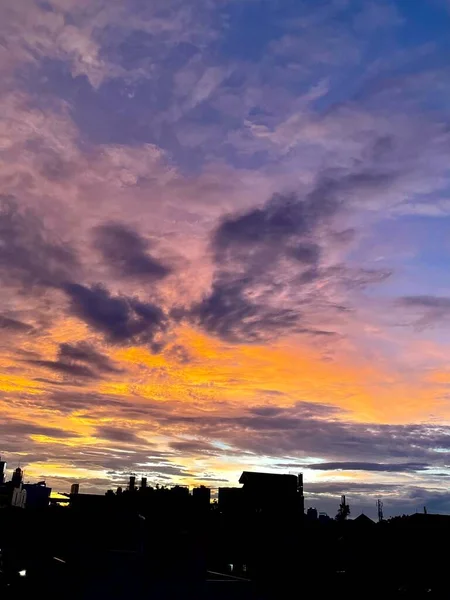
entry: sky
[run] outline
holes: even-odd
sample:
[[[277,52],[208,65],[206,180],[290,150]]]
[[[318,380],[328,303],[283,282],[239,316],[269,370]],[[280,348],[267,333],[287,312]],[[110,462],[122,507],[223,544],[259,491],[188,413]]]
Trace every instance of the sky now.
[[[151,483],[220,486],[237,485],[242,469],[304,474],[306,503],[335,514],[340,494],[345,493],[353,513],[375,514],[377,497],[383,500],[386,515],[423,510],[450,513],[450,281],[448,271],[450,255],[450,105],[450,2],[444,0],[17,0],[0,0],[0,413],[0,452],[10,469],[21,464],[29,481],[43,478],[59,492],[79,481],[82,491],[100,493],[123,484],[131,473],[148,476]]]

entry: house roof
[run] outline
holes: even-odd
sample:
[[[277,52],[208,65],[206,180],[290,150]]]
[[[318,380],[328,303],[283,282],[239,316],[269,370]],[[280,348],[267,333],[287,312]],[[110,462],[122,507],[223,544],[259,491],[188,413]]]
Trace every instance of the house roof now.
[[[366,515],[363,513],[360,514],[360,515],[353,520],[353,522],[360,524],[367,525],[373,525],[376,523]]]

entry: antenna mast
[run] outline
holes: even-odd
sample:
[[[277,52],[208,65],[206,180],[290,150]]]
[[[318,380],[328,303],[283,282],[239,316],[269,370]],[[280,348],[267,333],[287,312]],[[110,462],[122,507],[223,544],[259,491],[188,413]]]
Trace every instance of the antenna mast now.
[[[383,521],[384,517],[383,516],[383,502],[379,499],[378,498],[376,505],[377,503],[378,520],[379,522]]]

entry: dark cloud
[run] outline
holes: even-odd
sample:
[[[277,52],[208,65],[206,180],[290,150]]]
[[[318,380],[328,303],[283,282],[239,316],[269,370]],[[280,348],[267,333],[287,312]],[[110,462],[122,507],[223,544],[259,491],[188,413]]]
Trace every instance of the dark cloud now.
[[[259,407],[251,408],[249,412],[257,416],[269,417],[273,417],[282,413],[283,412],[283,408],[279,407],[267,406],[263,406]]]
[[[424,308],[439,309],[450,310],[450,298],[445,297],[433,296],[408,296],[400,299],[401,304],[405,306],[412,307]]]
[[[183,454],[202,454],[206,453],[210,454],[213,453],[217,454],[219,450],[210,443],[200,440],[185,440],[183,441],[175,441],[170,443],[170,447],[175,450]]]
[[[442,467],[450,460],[450,427],[426,425],[390,425],[352,422],[342,419],[346,415],[331,407],[320,405],[318,409],[300,404],[293,407],[266,411],[260,408],[252,409],[245,414],[233,417],[205,416],[186,417],[173,414],[163,417],[179,427],[184,423],[189,424],[191,434],[195,432],[204,439],[215,439],[226,443],[232,448],[272,457],[318,457],[329,462],[353,462],[356,455],[361,463],[411,463]]]
[[[0,330],[6,330],[19,333],[27,333],[33,330],[33,326],[18,320],[10,318],[0,315]]]
[[[79,268],[78,260],[71,248],[57,239],[51,238],[36,215],[28,209],[20,207],[16,200],[10,196],[0,196],[0,272],[4,282],[20,283],[27,286],[38,285],[49,287],[59,287],[63,281],[67,280],[69,275],[73,276]]]
[[[32,380],[39,382],[48,384],[54,386],[52,385],[60,386],[64,387],[65,386],[71,385],[72,383],[68,381],[64,381],[54,380],[48,378],[42,377],[36,377]]]
[[[325,463],[316,463],[305,465],[308,469],[319,470],[344,470],[363,471],[386,472],[409,472],[422,471],[427,469],[432,465],[425,463],[411,463],[407,462],[403,463],[381,463],[359,462],[329,462]]]
[[[273,273],[282,259],[291,259],[295,265],[293,277],[304,275],[311,281],[317,277],[321,250],[315,239],[315,235],[322,222],[336,212],[338,203],[326,193],[319,199],[312,193],[303,198],[295,194],[274,196],[266,205],[237,216],[230,216],[223,220],[213,234],[211,242],[214,260],[217,268],[210,293],[192,309],[192,317],[208,331],[224,339],[235,342],[259,341],[269,339],[284,332],[299,330],[306,333],[316,333],[302,321],[302,300],[295,306],[282,307],[273,302],[272,296],[277,293],[277,275]]]
[[[309,263],[319,259],[320,247],[315,236],[321,224],[328,224],[330,220],[344,204],[345,194],[377,189],[395,178],[395,173],[379,172],[375,170],[364,170],[352,172],[336,170],[323,171],[319,176],[312,190],[304,196],[297,194],[276,194],[266,205],[243,214],[225,218],[213,234],[212,243],[217,259],[221,260],[226,256],[232,258],[235,253],[244,248],[252,254],[261,249],[273,261],[276,255],[285,254],[287,250],[298,251],[302,260]],[[270,254],[265,252],[270,249]]]
[[[357,482],[342,480],[344,481],[328,482],[317,482],[307,485],[306,492],[309,495],[317,495],[324,494],[338,496],[342,494],[367,494],[380,494],[384,492],[393,492],[399,489],[396,483],[388,484]]]
[[[164,312],[157,305],[150,303],[143,303],[136,299],[125,296],[112,296],[109,291],[99,285],[90,287],[74,283],[68,283],[63,287],[70,300],[70,312],[98,331],[105,335],[110,342],[122,344],[133,343],[145,343],[152,344],[156,343],[155,336],[166,330],[167,322]]]
[[[337,310],[321,290],[331,282],[348,291],[355,287],[363,287],[383,280],[391,273],[373,270],[351,269],[345,265],[327,266],[321,258],[326,247],[340,246],[353,236],[333,230],[334,219],[346,204],[349,195],[377,190],[393,179],[395,174],[370,168],[352,172],[337,170],[321,173],[311,191],[304,194],[276,194],[264,206],[252,209],[242,214],[229,216],[223,220],[212,234],[211,245],[216,270],[210,292],[191,309],[191,317],[209,332],[231,342],[247,342],[264,341],[283,334],[293,332],[311,335],[333,335],[332,331],[318,329],[312,325],[317,307],[322,305],[329,310]]]
[[[96,409],[101,408],[108,408],[114,410],[118,410],[124,405],[119,399],[105,395],[77,390],[59,390],[51,391],[47,398],[47,402],[52,405],[52,409],[65,413],[85,411],[91,415],[95,414]]]
[[[13,419],[9,419],[0,423],[0,434],[4,443],[8,437],[18,438],[27,437],[34,435],[41,435],[57,439],[67,439],[79,437],[80,436],[76,433],[66,429],[62,429],[48,426],[43,426],[28,422]]]
[[[94,244],[96,249],[100,251],[106,263],[121,277],[136,277],[153,281],[162,279],[170,274],[171,269],[152,256],[149,252],[149,242],[129,227],[119,223],[110,223],[99,226],[94,229],[95,240]]]
[[[309,243],[300,243],[299,245],[295,246],[290,249],[290,255],[301,263],[316,265],[318,264],[321,250],[319,244]]]
[[[111,360],[105,355],[99,352],[91,345],[86,342],[79,342],[75,344],[65,343],[60,344],[59,351],[59,356],[60,360],[65,360],[81,362],[94,367],[100,371],[114,373],[120,372],[120,370],[116,368]]]
[[[326,404],[307,402],[298,402],[294,407],[288,411],[293,417],[314,418],[330,418],[338,415],[342,415],[346,412],[342,408],[335,406]],[[248,409],[251,414],[256,416],[273,418],[286,413],[286,409],[282,407],[261,406]]]
[[[209,332],[231,342],[242,342],[266,340],[279,332],[293,330],[298,326],[299,315],[297,311],[290,309],[282,309],[271,308],[263,303],[251,299],[248,294],[249,284],[248,279],[236,280],[221,278],[213,283],[212,292],[191,309],[191,316]]]
[[[128,443],[136,444],[140,445],[144,444],[149,445],[145,440],[136,435],[133,431],[122,428],[111,426],[101,426],[96,428],[96,437],[108,440],[113,442]]]
[[[426,295],[420,295],[416,296],[409,296],[403,297],[398,300],[398,304],[404,312],[414,315],[414,325],[420,328],[431,326],[450,317],[450,298],[446,297]]]
[[[155,464],[145,464],[145,469],[147,473],[154,474],[162,474],[174,476],[179,476],[184,477],[191,476],[194,474],[185,469],[185,467],[181,466],[166,464],[167,465]]]
[[[255,209],[239,216],[226,218],[215,231],[212,242],[217,258],[221,259],[225,256],[233,254],[239,249],[243,248],[254,251],[259,247],[266,249],[269,245],[273,251],[283,252],[285,248],[284,243],[290,240],[297,241],[297,238],[311,234],[321,220],[336,212],[338,205],[336,201],[329,197],[330,185],[319,184],[318,188],[313,191],[309,196],[302,200],[297,194],[283,195],[275,195],[264,207]]]
[[[180,344],[175,344],[168,348],[167,353],[179,363],[182,364],[189,364],[192,360],[191,354],[190,354],[188,349],[184,346]]]
[[[61,361],[43,360],[28,360],[27,363],[33,365],[45,368],[60,373],[78,378],[96,379],[100,376],[85,365],[80,365],[80,364]]]
[[[27,363],[52,370],[61,374],[83,379],[97,379],[101,378],[103,373],[116,373],[120,372],[113,364],[107,356],[95,350],[91,345],[86,342],[80,342],[76,344],[64,343],[60,344],[58,354],[58,360],[27,359]]]

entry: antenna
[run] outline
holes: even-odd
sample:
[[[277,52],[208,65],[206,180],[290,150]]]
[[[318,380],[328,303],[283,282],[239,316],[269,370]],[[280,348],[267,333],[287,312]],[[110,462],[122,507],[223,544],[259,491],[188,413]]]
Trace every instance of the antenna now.
[[[383,502],[379,499],[378,498],[376,505],[377,503],[378,520],[379,522],[383,521],[384,517],[383,516]]]

